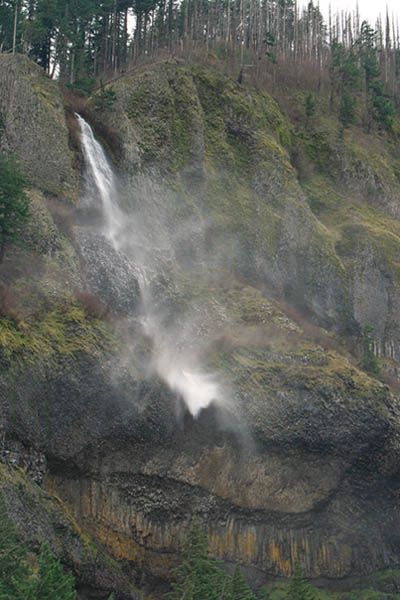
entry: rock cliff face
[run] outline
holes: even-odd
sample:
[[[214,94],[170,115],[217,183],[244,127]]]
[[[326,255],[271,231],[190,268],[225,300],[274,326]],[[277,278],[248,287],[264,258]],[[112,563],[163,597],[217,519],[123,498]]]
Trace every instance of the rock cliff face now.
[[[399,141],[353,131],[338,139],[334,122],[322,116],[306,131],[284,114],[268,94],[245,89],[215,69],[166,62],[123,77],[113,84],[117,98],[114,108],[94,117],[120,141],[119,171],[124,175],[123,201],[127,210],[134,210],[138,247],[154,246],[152,291],[159,313],[178,330],[184,329],[190,316],[204,365],[226,381],[228,405],[208,407],[195,421],[161,379],[148,371],[152,348],[142,324],[136,265],[99,240],[65,198],[75,198],[77,178],[58,88],[25,59],[0,56],[0,110],[4,125],[0,147],[17,153],[31,183],[32,213],[23,248],[9,250],[0,273],[7,285],[0,321],[0,389],[4,469],[0,472],[0,485],[13,519],[33,546],[45,536],[77,575],[82,598],[105,597],[114,588],[122,598],[136,598],[131,582],[159,596],[179,558],[181,543],[194,513],[208,528],[211,552],[229,565],[240,562],[257,587],[274,577],[289,576],[297,559],[311,578],[333,581],[400,566],[400,526],[398,521],[400,405],[395,390],[358,367],[362,328],[371,326],[382,370],[396,376],[399,358],[398,281],[400,183],[396,175]],[[85,568],[83,531],[110,567],[106,572],[95,561]],[[28,527],[16,494],[23,479],[31,515],[39,515],[33,529]],[[18,118],[11,97],[19,90]],[[25,476],[12,465],[16,463],[29,474]],[[45,142],[36,152],[37,139]]]
[[[0,73],[1,98],[0,103],[0,148],[17,155],[23,164],[25,172],[32,184],[44,192],[63,198],[73,199],[76,195],[78,182],[73,166],[72,153],[68,146],[68,132],[66,127],[62,97],[56,83],[43,76],[42,70],[22,56],[10,56],[1,56]]]

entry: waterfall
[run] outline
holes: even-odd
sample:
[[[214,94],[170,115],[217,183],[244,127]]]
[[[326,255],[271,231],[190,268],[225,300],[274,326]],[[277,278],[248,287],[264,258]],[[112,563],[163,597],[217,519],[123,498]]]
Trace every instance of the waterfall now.
[[[80,127],[82,147],[87,171],[87,175],[89,183],[87,194],[93,204],[100,198],[104,220],[104,232],[107,237],[115,246],[123,223],[122,214],[117,201],[118,195],[114,174],[111,166],[100,143],[95,138],[93,132],[89,124],[78,114],[76,114]]]
[[[149,280],[157,276],[154,257],[154,247],[132,242],[140,227],[134,214],[123,213],[118,202],[118,193],[115,175],[102,147],[96,139],[90,126],[82,117],[77,114],[81,135],[81,139],[86,168],[86,174],[90,186],[87,192],[90,203],[94,205],[100,200],[104,224],[104,234],[112,244],[115,250],[122,254],[134,264],[140,289],[143,305],[142,325],[146,335],[152,339],[153,353],[151,368],[161,377],[172,391],[184,401],[191,414],[196,417],[202,410],[214,402],[223,402],[224,395],[217,377],[200,369],[196,353],[191,350],[196,333],[191,331],[189,348],[185,336],[186,318],[183,314],[179,330],[175,329],[171,330],[166,327],[159,315],[157,299],[153,297]],[[140,237],[152,237],[153,232],[145,228]]]

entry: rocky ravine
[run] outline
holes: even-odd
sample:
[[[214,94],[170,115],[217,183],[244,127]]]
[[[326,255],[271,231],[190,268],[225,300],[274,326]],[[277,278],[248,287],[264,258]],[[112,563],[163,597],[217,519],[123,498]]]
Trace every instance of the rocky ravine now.
[[[165,277],[154,282],[160,307],[178,325],[188,306],[199,324],[198,335],[211,341],[204,361],[228,381],[235,399],[230,415],[212,406],[196,421],[186,414],[176,419],[176,398],[157,377],[148,377],[144,367],[152,349],[136,318],[141,304],[126,293],[131,285],[137,295],[134,266],[126,270],[120,256],[117,267],[129,275],[121,289],[115,284],[112,251],[97,252],[94,239],[76,226],[77,173],[57,85],[42,76],[39,69],[21,57],[0,56],[1,148],[18,154],[31,183],[32,215],[24,248],[9,249],[0,273],[15,306],[0,318],[1,399],[3,436],[1,486],[9,511],[21,532],[34,545],[46,538],[77,574],[81,598],[104,597],[115,588],[122,598],[135,598],[132,582],[146,590],[160,590],[179,557],[180,544],[193,514],[198,514],[209,530],[211,552],[229,564],[241,563],[258,587],[272,577],[289,575],[297,558],[309,576],[328,581],[399,567],[400,558],[400,526],[397,513],[400,414],[397,396],[384,384],[361,371],[345,349],[347,340],[355,341],[364,325],[373,326],[382,367],[396,376],[398,366],[398,258],[400,247],[397,205],[400,189],[391,153],[398,151],[393,141],[371,136],[363,145],[352,130],[342,143],[334,136],[335,125],[322,117],[309,133],[296,128],[267,94],[248,91],[214,70],[169,63],[149,68],[116,81],[117,104],[100,118],[120,139],[119,168],[127,180],[125,204],[136,209],[139,221],[155,230],[184,230],[188,223],[202,224],[181,237],[165,261]],[[52,140],[50,156],[36,154],[37,139]],[[20,89],[18,119],[10,101],[16,89]],[[36,527],[28,526],[22,515],[26,510]],[[208,268],[195,270],[200,255]],[[90,247],[83,257],[79,237]],[[15,470],[18,463],[28,474]]]

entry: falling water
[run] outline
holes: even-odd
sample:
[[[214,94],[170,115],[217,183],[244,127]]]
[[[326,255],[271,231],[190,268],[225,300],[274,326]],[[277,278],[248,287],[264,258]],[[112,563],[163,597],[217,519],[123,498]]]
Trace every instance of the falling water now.
[[[118,234],[122,226],[122,214],[117,202],[117,192],[114,174],[101,145],[95,138],[92,130],[90,126],[80,115],[76,114],[80,126],[82,145],[87,171],[87,176],[92,187],[90,190],[90,197],[95,200],[100,197],[105,223],[105,236],[115,245],[117,241]]]
[[[214,375],[203,372],[197,368],[195,359],[187,351],[178,350],[181,344],[175,333],[172,337],[163,327],[154,307],[158,304],[153,302],[146,275],[149,265],[141,263],[146,262],[142,251],[139,258],[131,243],[124,244],[124,240],[132,237],[129,228],[135,230],[133,217],[122,212],[118,203],[118,193],[114,173],[100,144],[95,138],[90,125],[81,117],[77,115],[80,127],[82,144],[87,170],[87,176],[91,185],[89,192],[91,203],[100,198],[104,221],[104,234],[113,244],[115,248],[126,253],[135,263],[139,277],[139,283],[145,311],[143,322],[144,329],[153,342],[153,357],[152,366],[159,376],[164,380],[171,390],[180,396],[193,416],[197,416],[200,411],[214,402],[221,403],[224,399],[220,384]],[[171,345],[171,337],[176,341]],[[151,262],[150,255],[147,262]]]

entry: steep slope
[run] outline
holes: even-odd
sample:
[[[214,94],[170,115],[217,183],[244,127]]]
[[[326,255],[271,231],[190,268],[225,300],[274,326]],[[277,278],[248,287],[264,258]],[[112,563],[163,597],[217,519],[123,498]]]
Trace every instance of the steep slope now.
[[[349,577],[399,565],[398,490],[399,402],[388,386],[358,369],[357,347],[365,324],[374,327],[377,352],[385,355],[391,373],[397,369],[397,179],[388,139],[369,136],[365,144],[355,141],[356,131],[339,140],[321,117],[309,133],[295,127],[267,93],[245,89],[214,69],[168,62],[120,78],[113,85],[117,99],[112,109],[92,115],[92,122],[112,152],[113,141],[118,140],[118,170],[123,174],[120,193],[126,210],[134,213],[133,245],[153,248],[151,287],[157,309],[179,342],[198,347],[203,366],[223,378],[229,406],[211,406],[195,420],[182,407],[163,380],[147,368],[152,359],[152,343],[142,325],[135,277],[116,283],[115,272],[137,271],[126,256],[88,233],[87,223],[97,215],[64,202],[65,192],[31,176],[32,216],[22,249],[10,249],[0,270],[13,304],[3,302],[0,336],[2,370],[0,385],[5,451],[18,441],[28,454],[40,451],[46,458],[44,488],[61,498],[81,528],[123,561],[128,574],[148,590],[161,589],[179,558],[181,544],[193,513],[207,524],[211,551],[228,565],[240,562],[258,587],[273,577],[290,575],[297,559],[310,577],[330,579]],[[26,61],[0,56],[0,71],[22,81],[45,115],[60,99],[57,88]],[[50,170],[56,184],[67,171],[75,178],[73,154],[64,148],[60,171]],[[51,138],[53,130],[45,118],[36,122],[41,138]],[[29,127],[30,103],[20,108],[20,127]],[[3,147],[22,154],[20,143],[9,134]],[[8,96],[0,91],[2,114],[10,114]],[[60,139],[67,143],[65,122],[59,110]],[[40,88],[46,86],[53,100],[44,102]],[[32,167],[20,156],[28,176]],[[7,478],[20,476],[10,467]],[[134,302],[126,304],[131,286]],[[116,581],[115,589],[127,593]]]

